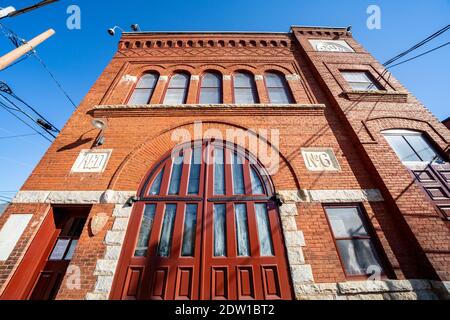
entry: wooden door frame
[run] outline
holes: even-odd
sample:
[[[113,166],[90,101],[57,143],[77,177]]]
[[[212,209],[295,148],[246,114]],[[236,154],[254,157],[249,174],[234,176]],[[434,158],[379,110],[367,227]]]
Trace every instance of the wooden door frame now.
[[[171,200],[170,196],[154,196],[160,200],[151,199],[147,196],[152,183],[156,178],[160,169],[163,167],[167,171],[167,163],[171,162],[170,158],[175,152],[169,151],[158,161],[154,164],[141,183],[138,192],[138,202],[133,207],[128,228],[126,232],[124,244],[121,251],[110,295],[110,300],[119,300],[123,299],[123,292],[125,287],[131,260],[130,253],[134,252],[143,214],[145,203],[162,201],[166,202],[189,201],[180,197]],[[235,144],[224,141],[207,140],[209,141],[194,141],[177,146],[175,150],[185,150],[189,147],[194,148],[200,146],[210,157],[211,148],[217,143],[223,146],[226,151],[232,148],[244,157],[249,164],[249,168],[255,165],[264,170],[264,166],[249,151]],[[208,178],[212,174],[207,174],[207,170],[211,170],[213,166],[207,158],[206,160],[202,160],[201,181],[199,197],[203,197],[201,247],[202,251],[205,250],[205,230],[204,226],[205,220],[205,213],[209,202],[207,188],[213,187]],[[249,186],[244,184],[245,190],[245,195],[232,198],[226,196],[226,201],[232,204],[243,200],[246,204],[249,201],[258,202],[265,201],[269,203],[275,193],[274,185],[270,177],[260,175],[261,181],[266,192],[266,195],[248,197],[249,190]],[[277,233],[281,241],[286,268],[286,275],[289,283],[283,285],[284,289],[288,285],[291,298],[293,297],[292,275],[289,271],[289,262],[287,256],[287,250],[282,230],[280,213],[277,208],[277,220],[275,226],[280,230]],[[203,258],[199,269],[201,280],[205,268]],[[204,288],[200,287],[199,294],[199,298],[205,297]],[[244,170],[247,181],[250,179],[249,173]],[[168,181],[164,181],[164,175],[161,184],[167,186]],[[214,196],[215,200],[220,201],[221,196]],[[249,158],[255,160],[255,163],[249,163]],[[226,185],[227,190],[233,187]],[[226,167],[225,170],[232,170]]]

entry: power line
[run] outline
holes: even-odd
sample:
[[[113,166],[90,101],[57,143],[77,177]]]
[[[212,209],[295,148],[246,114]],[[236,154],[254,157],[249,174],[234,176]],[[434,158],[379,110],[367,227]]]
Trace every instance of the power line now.
[[[18,116],[7,107],[5,106],[3,102],[0,102],[0,107],[4,108],[4,109],[14,117],[18,119],[21,122],[34,131],[45,139],[51,143],[52,143],[52,141],[40,132],[34,128],[34,127],[29,124],[24,120]]]
[[[394,57],[395,58],[390,59],[382,65],[387,66],[398,60],[413,51],[421,47],[430,41],[436,38],[444,33],[450,29],[450,24],[444,27],[425,39],[416,44],[415,45]]]
[[[25,134],[19,135],[7,136],[1,137],[0,135],[0,140],[9,139],[21,138],[24,137],[35,136],[38,134],[34,133],[36,134]]]
[[[48,129],[55,132],[60,132],[60,130],[48,120],[34,108],[31,106],[21,98],[15,94],[9,86],[5,83],[1,81],[0,82],[0,91],[5,93],[11,96],[20,102],[31,110],[39,117],[45,121],[51,128],[46,128]],[[8,99],[7,100],[18,109],[21,110],[20,108]],[[0,94],[0,95],[4,96],[1,93]]]
[[[387,67],[389,69],[398,66],[416,59],[424,56],[428,54],[438,50],[448,45],[450,45],[450,42],[448,42],[435,48],[418,55],[406,60],[401,62]]]
[[[61,83],[60,83],[49,69],[45,63],[39,55],[38,55],[36,50],[33,50],[32,52],[35,57],[36,57],[43,67],[51,77],[57,85],[61,91],[63,93],[73,106],[75,108],[77,107],[73,100],[71,98],[63,87]]]
[[[9,17],[13,17],[29,12],[44,6],[58,1],[60,0],[44,0],[40,2],[31,6],[23,8],[19,10],[15,10],[4,17],[3,18]]]
[[[6,97],[1,93],[0,92],[0,97],[1,97],[9,103],[16,108],[16,111],[21,113],[31,120],[32,121],[37,124],[43,129],[50,135],[54,138],[56,138],[56,137],[50,130],[50,129],[45,127],[44,124],[43,120],[39,121],[41,119],[35,119],[30,115],[17,106],[16,104]],[[11,109],[6,105],[5,106],[6,108]]]

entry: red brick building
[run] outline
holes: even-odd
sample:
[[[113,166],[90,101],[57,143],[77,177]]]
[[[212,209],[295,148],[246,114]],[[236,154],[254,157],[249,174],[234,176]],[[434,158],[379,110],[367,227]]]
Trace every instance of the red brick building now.
[[[289,33],[124,33],[115,56],[0,219],[0,298],[8,299],[447,299],[450,286],[450,166],[448,162],[450,132],[343,28],[292,27]]]

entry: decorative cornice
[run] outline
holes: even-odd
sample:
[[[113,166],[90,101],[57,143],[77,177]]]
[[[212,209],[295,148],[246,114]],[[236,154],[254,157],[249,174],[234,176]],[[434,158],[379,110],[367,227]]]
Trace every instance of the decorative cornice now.
[[[292,26],[291,28],[293,32],[295,32],[301,35],[325,36],[338,36],[351,37],[352,35],[351,31],[347,30],[349,29],[345,27],[318,27],[296,26]]]

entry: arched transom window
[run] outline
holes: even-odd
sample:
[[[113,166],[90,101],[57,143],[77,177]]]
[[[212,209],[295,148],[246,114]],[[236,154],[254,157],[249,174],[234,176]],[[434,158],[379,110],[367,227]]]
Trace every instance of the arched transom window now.
[[[157,83],[159,78],[159,73],[148,73],[142,76],[139,80],[127,104],[133,105],[148,104],[150,101]]]
[[[184,104],[186,103],[189,86],[190,79],[190,75],[186,73],[175,73],[171,78],[165,95],[164,104]]]
[[[118,299],[192,299],[196,300],[231,299],[289,299],[291,295],[286,257],[277,207],[272,198],[274,193],[269,177],[263,174],[264,170],[260,164],[245,151],[230,144],[210,142],[190,144],[173,152],[153,169],[139,192],[139,200],[134,207],[127,238],[124,245],[124,257],[120,264],[116,283],[121,283],[114,295]]]
[[[294,102],[292,95],[287,82],[284,76],[278,73],[270,72],[265,74],[266,89],[267,87],[270,103],[275,104],[290,104]]]

